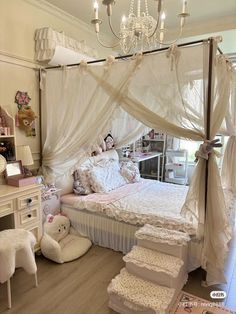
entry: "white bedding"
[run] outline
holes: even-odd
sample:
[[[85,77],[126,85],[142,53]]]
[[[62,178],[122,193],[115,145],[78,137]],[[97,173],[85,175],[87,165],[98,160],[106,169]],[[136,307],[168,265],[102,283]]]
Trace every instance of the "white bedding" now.
[[[175,185],[152,180],[143,179],[139,182],[126,185],[107,193],[94,193],[86,196],[74,197],[71,195],[62,197],[62,202],[79,209],[86,209],[98,213],[102,213],[119,221],[123,221],[131,224],[140,226],[147,223],[158,226],[184,231],[192,235],[196,233],[196,226],[190,221],[180,215],[180,211],[185,200],[188,188],[184,186]]]

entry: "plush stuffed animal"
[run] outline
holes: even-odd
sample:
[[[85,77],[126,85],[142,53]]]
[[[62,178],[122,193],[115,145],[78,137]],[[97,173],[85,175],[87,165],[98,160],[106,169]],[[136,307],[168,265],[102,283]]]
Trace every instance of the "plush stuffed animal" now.
[[[19,128],[25,131],[26,132],[26,136],[35,136],[35,130],[34,126],[35,120],[37,117],[31,107],[27,107],[27,108],[22,107],[19,111],[18,109],[18,116]]]
[[[114,141],[113,136],[109,133],[104,139],[104,140],[106,147],[105,151],[110,150],[114,148]]]
[[[42,254],[49,259],[55,262],[60,263],[68,262],[78,258],[86,253],[92,244],[90,240],[81,236],[77,234],[72,234],[72,230],[70,226],[70,221],[65,215],[59,214],[54,216],[49,214],[44,225],[44,234],[40,243]]]
[[[27,92],[17,91],[16,95],[15,96],[15,103],[17,103],[18,110],[18,114],[16,116],[16,126],[18,126],[18,127],[26,132],[26,136],[34,136],[36,135],[35,130],[35,120],[37,117],[34,112],[29,105],[29,103],[31,99],[28,94]]]

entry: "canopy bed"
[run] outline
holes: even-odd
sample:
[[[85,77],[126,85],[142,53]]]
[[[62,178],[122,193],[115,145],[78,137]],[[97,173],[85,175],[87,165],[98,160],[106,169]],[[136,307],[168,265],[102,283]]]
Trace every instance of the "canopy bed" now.
[[[149,128],[156,128],[174,136],[205,143],[200,150],[195,172],[188,190],[180,192],[187,198],[177,204],[179,217],[195,226],[196,239],[202,243],[200,264],[207,272],[207,284],[224,282],[224,261],[232,234],[227,213],[228,206],[222,186],[212,141],[217,134],[227,134],[231,135],[226,153],[223,171],[223,181],[232,200],[231,190],[236,192],[236,183],[227,179],[236,167],[236,161],[230,153],[233,146],[235,150],[235,101],[233,93],[235,86],[235,71],[222,54],[218,53],[217,39],[212,39],[165,48],[133,56],[124,60],[120,58],[109,57],[105,60],[82,62],[78,65],[48,68],[41,72],[42,120],[43,167],[45,175],[55,178],[63,187],[64,193],[72,192],[71,175],[88,157],[103,137],[111,130],[116,142],[116,147],[120,147],[135,140]],[[94,229],[103,217],[105,206],[99,218],[97,213],[94,214]],[[119,219],[111,220],[111,210],[109,220],[114,229]],[[130,220],[125,223],[135,229],[138,228]],[[205,153],[206,144],[210,149],[210,154]],[[92,211],[89,205],[85,209]],[[109,205],[104,212],[109,212]],[[78,215],[82,212],[80,207]]]

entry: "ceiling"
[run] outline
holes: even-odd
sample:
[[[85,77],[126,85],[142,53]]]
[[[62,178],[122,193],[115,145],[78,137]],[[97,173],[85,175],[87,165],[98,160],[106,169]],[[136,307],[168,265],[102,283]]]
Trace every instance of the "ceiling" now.
[[[234,38],[229,39],[232,41],[230,51],[228,52],[236,52],[236,42],[235,38],[236,32],[236,0],[188,0],[188,12],[191,14],[187,21],[186,29],[189,29],[188,37],[201,34],[213,32],[214,26],[216,31],[220,30],[224,31],[231,28],[235,28]],[[49,3],[63,10],[81,20],[89,24],[93,16],[93,0],[45,0]],[[166,15],[166,19],[165,28],[169,28],[173,31],[179,24],[179,19],[177,15],[181,10],[183,0],[163,0],[163,4]],[[125,0],[117,0],[113,8],[113,14],[112,18],[114,27],[118,31],[121,16],[128,13],[129,7],[129,1]],[[109,36],[111,35],[106,20],[106,10],[104,5],[102,5],[102,0],[98,0],[99,4],[99,17],[104,21],[101,27],[101,31]],[[148,0],[149,12],[151,15],[155,16],[157,2],[153,0]]]

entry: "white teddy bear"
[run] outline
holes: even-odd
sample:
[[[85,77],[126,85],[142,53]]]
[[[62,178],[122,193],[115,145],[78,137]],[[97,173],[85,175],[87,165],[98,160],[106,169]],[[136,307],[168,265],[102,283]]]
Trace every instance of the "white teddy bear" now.
[[[75,234],[71,234],[70,221],[65,215],[59,214],[54,216],[50,214],[46,217],[46,221],[44,224],[44,234],[40,243],[42,254],[46,257],[58,263],[62,263],[71,261],[85,254],[92,244],[90,240]]]

